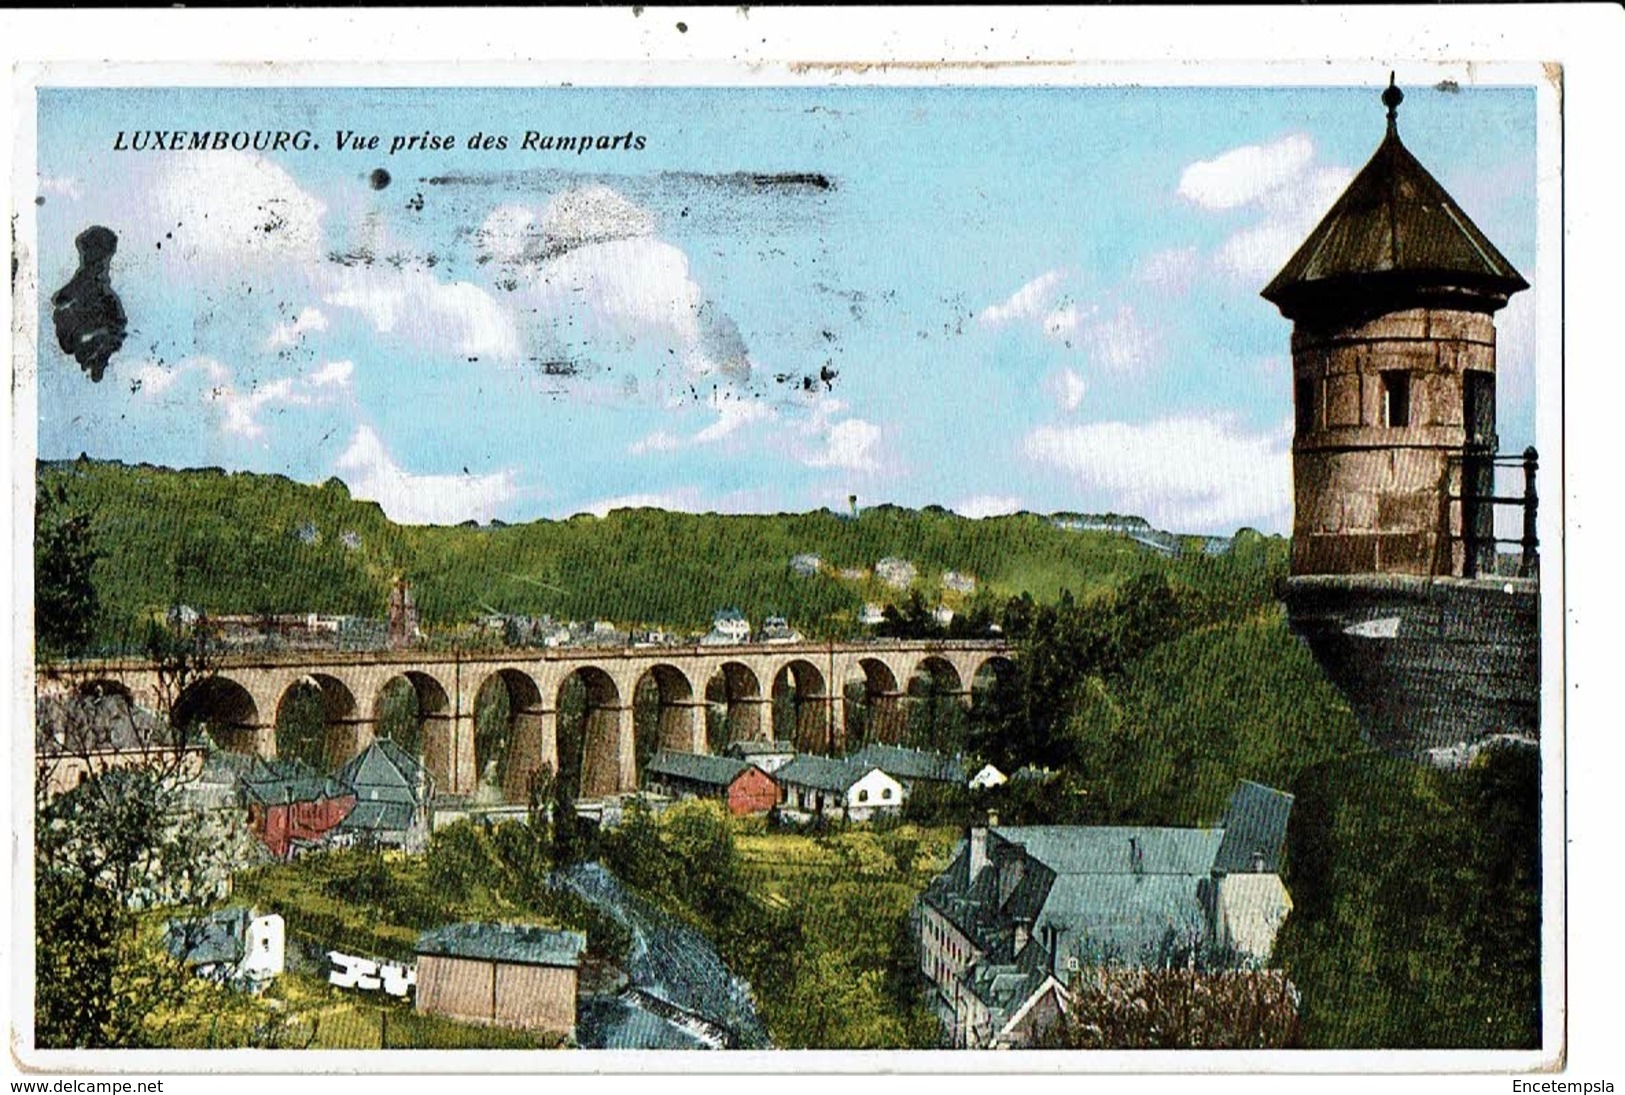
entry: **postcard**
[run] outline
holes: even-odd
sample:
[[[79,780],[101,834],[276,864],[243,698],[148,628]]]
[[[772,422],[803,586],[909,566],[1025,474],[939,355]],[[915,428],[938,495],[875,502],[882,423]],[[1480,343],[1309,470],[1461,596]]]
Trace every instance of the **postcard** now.
[[[606,64],[586,52],[569,65],[48,65],[20,75],[14,425],[19,683],[15,740],[14,1046],[28,1070],[279,1071],[1545,1069],[1562,1060],[1565,1026],[1562,664],[1560,67],[1515,63],[869,65],[845,61]]]

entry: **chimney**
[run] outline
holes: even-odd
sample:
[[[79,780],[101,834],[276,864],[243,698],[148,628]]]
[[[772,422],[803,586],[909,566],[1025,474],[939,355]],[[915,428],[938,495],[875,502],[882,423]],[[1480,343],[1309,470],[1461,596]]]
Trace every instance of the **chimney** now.
[[[1017,918],[1014,922],[1013,949],[1013,955],[1019,956],[1031,938],[1032,922],[1030,918]]]
[[[1264,873],[1265,869],[1265,858],[1262,850],[1255,849],[1252,854],[1251,861],[1251,869],[1253,873]]]
[[[1002,908],[1024,876],[1026,854],[1024,845],[1017,843],[1002,843],[993,850],[996,872],[997,904]]]
[[[968,829],[967,836],[969,860],[969,879],[972,883],[988,864],[988,828],[984,826],[973,826]]]
[[[1143,851],[1136,836],[1129,837],[1131,868],[1134,874],[1142,874],[1144,870],[1143,857]]]

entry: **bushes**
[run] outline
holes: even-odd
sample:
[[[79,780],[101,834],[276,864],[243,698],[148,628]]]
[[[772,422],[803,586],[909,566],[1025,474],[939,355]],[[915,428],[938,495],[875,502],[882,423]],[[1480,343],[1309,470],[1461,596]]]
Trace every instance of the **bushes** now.
[[[1504,747],[1489,749],[1464,771],[1438,771],[1375,755],[1319,765],[1305,772],[1294,786],[1297,798],[1289,832],[1289,883],[1296,906],[1278,940],[1275,958],[1303,991],[1305,1044],[1357,1048],[1527,1048],[1540,1045],[1540,880],[1538,756],[1533,748]]]

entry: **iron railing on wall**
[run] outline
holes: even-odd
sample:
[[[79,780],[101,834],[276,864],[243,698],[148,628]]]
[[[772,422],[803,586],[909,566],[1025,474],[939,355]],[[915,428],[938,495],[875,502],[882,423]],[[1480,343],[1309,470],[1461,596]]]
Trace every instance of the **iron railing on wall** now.
[[[1500,454],[1470,447],[1463,452],[1452,456],[1452,463],[1461,465],[1461,493],[1450,497],[1462,505],[1461,534],[1458,538],[1464,545],[1463,576],[1476,578],[1485,566],[1485,555],[1493,564],[1498,544],[1517,544],[1521,548],[1517,573],[1519,577],[1538,577],[1537,496],[1536,480],[1538,453],[1534,447],[1527,448],[1520,454]],[[1493,515],[1496,506],[1516,506],[1522,510],[1522,535],[1515,538],[1495,537]],[[1495,493],[1494,469],[1521,467],[1524,473],[1524,488],[1521,495],[1499,495]],[[1474,486],[1485,482],[1489,484],[1487,493]]]

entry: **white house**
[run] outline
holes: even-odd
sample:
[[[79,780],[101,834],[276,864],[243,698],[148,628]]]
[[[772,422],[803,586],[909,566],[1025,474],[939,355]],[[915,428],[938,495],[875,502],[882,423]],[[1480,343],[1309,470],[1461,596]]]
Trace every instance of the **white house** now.
[[[985,765],[970,778],[967,785],[971,790],[979,790],[993,788],[1008,782],[1008,778],[995,766],[990,763]]]
[[[274,914],[258,916],[247,907],[233,906],[194,919],[170,921],[166,926],[165,939],[166,949],[201,977],[257,991],[285,971],[285,925],[281,916]]]
[[[884,584],[895,589],[906,589],[915,581],[918,572],[914,564],[907,560],[897,557],[886,557],[877,561],[874,566],[874,573]]]
[[[751,634],[751,623],[737,608],[729,608],[717,612],[714,617],[712,630],[701,639],[702,644],[709,645],[738,644],[747,642]]]
[[[905,797],[904,787],[880,768],[820,756],[800,755],[776,770],[773,774],[783,791],[784,799],[780,809],[794,816],[809,818],[818,814],[855,821],[866,821],[878,815],[899,812]]]
[[[869,602],[864,604],[857,617],[858,623],[864,626],[877,626],[885,621],[883,605],[873,602]]]

